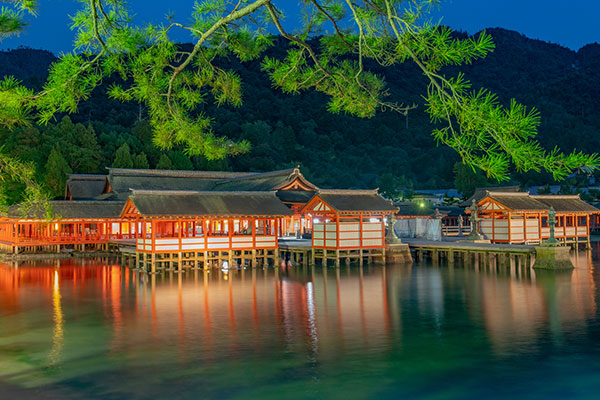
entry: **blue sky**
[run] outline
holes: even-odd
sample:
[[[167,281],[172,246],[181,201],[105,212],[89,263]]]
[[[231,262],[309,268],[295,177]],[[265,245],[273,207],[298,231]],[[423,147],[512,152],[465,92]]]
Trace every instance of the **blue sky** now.
[[[600,0],[572,0],[568,1],[548,0],[447,0],[442,3],[442,9],[433,16],[436,20],[441,18],[443,23],[457,30],[462,30],[473,33],[488,27],[500,27],[517,31],[529,37],[559,44],[576,50],[586,44],[600,41],[600,28],[597,23],[600,12]],[[39,17],[30,19],[30,25],[23,34],[0,42],[0,49],[14,48],[20,45],[51,50],[56,53],[69,51],[73,35],[69,28],[69,14],[73,14],[78,4],[72,0],[40,0]],[[164,16],[171,11],[180,19],[185,21],[192,11],[193,0],[128,0],[138,21],[159,23],[164,21]],[[292,17],[298,3],[296,0],[274,0],[274,3],[291,15],[287,22],[292,24]],[[185,40],[186,36],[180,38]]]

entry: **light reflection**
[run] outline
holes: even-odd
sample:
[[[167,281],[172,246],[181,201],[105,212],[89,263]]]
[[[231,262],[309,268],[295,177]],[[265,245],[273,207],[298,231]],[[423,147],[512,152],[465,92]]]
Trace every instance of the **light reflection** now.
[[[58,270],[54,270],[54,281],[52,294],[53,316],[53,324],[52,347],[48,357],[49,359],[49,366],[57,366],[60,362],[64,339],[64,332],[63,328],[64,322],[64,318],[61,303],[60,284]]]
[[[171,283],[171,274],[145,275],[102,262],[90,262],[84,267],[65,260],[60,268],[21,263],[18,268],[0,265],[0,305],[3,317],[8,321],[17,321],[16,317],[40,304],[54,313],[46,336],[52,335],[52,345],[43,349],[51,365],[64,364],[65,329],[86,333],[88,337],[78,336],[77,340],[94,352],[105,344],[110,353],[142,354],[147,351],[174,352],[185,355],[179,363],[189,359],[214,360],[243,357],[245,350],[259,355],[274,349],[302,353],[312,362],[330,359],[356,348],[382,351],[403,342],[406,351],[422,340],[414,334],[415,325],[429,329],[418,333],[445,335],[452,326],[476,330],[495,353],[504,354],[534,347],[541,337],[550,337],[554,343],[563,344],[567,333],[586,326],[597,312],[595,279],[589,251],[574,255],[577,268],[568,274],[544,274],[523,271],[517,264],[502,269],[498,265],[455,267],[366,266],[362,268],[355,266],[333,270],[317,267],[239,271],[202,271],[203,285],[199,285],[197,273],[177,274],[177,285]],[[71,318],[71,310],[78,310],[74,315],[93,315],[103,321],[90,332],[84,318]],[[39,296],[31,295],[30,287],[41,288]],[[3,322],[0,334],[12,328]]]

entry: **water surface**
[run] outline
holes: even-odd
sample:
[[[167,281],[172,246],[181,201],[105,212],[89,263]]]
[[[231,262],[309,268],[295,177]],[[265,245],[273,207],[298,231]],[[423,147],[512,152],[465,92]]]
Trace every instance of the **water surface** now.
[[[0,265],[0,398],[131,399],[247,398],[268,399],[295,398],[349,399],[374,398],[425,398],[442,399],[527,397],[532,398],[596,398],[600,385],[600,327],[597,303],[599,292],[596,253],[581,252],[574,256],[575,271],[559,274],[539,274],[518,268],[474,267],[423,264],[330,268],[251,269],[232,272],[214,270],[146,276],[119,266],[115,260],[92,259]]]

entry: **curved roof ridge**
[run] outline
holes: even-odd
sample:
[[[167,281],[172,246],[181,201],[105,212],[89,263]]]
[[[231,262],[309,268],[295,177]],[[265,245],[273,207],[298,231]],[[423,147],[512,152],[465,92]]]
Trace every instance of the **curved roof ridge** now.
[[[276,191],[230,191],[208,190],[197,191],[191,190],[158,190],[136,189],[130,189],[133,195],[214,195],[254,195],[271,195],[276,196]]]
[[[107,177],[107,175],[101,174],[69,174],[69,178],[67,179],[88,178],[98,178],[98,179]]]
[[[499,196],[506,196],[523,197],[527,197],[531,196],[529,192],[508,192],[494,191],[486,190],[487,195],[494,196],[494,195]]]
[[[285,169],[272,171],[260,172],[253,172],[245,173],[248,175],[239,176],[231,178],[226,178],[217,182],[217,185],[222,183],[235,181],[242,180],[248,180],[266,177],[281,175],[287,174],[290,175],[294,173],[298,168],[292,168],[290,169]]]
[[[530,196],[534,198],[547,199],[580,199],[580,194],[566,195],[554,195],[550,194],[542,195],[537,194],[539,195],[532,195]]]
[[[350,195],[354,194],[358,195],[360,194],[364,195],[366,194],[373,195],[371,194],[379,195],[378,191],[377,190],[379,189],[319,189],[316,194],[350,194]]]

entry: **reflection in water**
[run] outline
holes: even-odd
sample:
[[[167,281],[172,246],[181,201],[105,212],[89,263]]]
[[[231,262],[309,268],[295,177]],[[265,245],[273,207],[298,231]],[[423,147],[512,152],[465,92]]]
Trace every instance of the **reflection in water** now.
[[[54,324],[53,329],[53,335],[52,348],[49,357],[49,362],[50,366],[56,366],[60,362],[61,352],[63,345],[64,334],[63,329],[64,319],[61,304],[60,285],[58,271],[54,270],[54,280],[52,296],[53,312],[53,320]]]
[[[489,361],[549,352],[597,323],[596,289],[593,263],[589,251],[574,255],[575,270],[562,274],[522,273],[513,266],[506,269],[447,266],[408,265],[356,267],[336,269],[311,268],[192,271],[144,276],[106,260],[64,260],[58,268],[53,264],[0,265],[0,380],[23,386],[54,385],[90,386],[97,393],[117,393],[121,396],[170,395],[168,382],[176,381],[184,398],[198,392],[197,382],[204,381],[207,398],[237,388],[234,397],[257,396],[301,391],[309,397],[337,397],[343,394],[386,397],[385,390],[420,390],[428,386],[424,379],[437,374],[442,389],[445,376],[460,373],[466,374],[461,384],[471,393],[474,378],[485,379]],[[38,372],[48,365],[55,367],[41,379]],[[45,363],[37,360],[39,351],[47,354]]]

